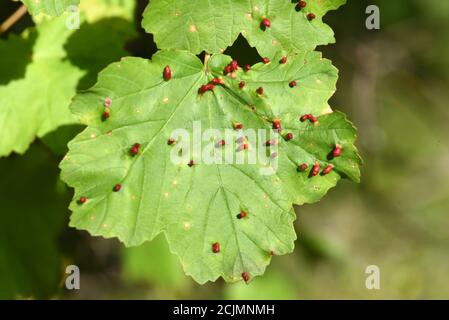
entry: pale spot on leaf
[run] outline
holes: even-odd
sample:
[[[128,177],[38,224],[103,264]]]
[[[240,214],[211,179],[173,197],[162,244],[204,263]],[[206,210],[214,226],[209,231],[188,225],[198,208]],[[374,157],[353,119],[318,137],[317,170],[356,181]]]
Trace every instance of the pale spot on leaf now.
[[[183,227],[186,231],[190,229],[192,226],[193,225],[189,222],[184,222]]]

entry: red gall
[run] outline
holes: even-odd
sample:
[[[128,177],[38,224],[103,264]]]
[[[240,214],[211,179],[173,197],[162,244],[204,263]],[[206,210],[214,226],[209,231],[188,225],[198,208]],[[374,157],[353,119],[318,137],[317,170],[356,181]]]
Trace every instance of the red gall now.
[[[172,72],[169,66],[168,65],[164,67],[163,72],[163,77],[165,81],[169,81],[170,80],[172,76]]]

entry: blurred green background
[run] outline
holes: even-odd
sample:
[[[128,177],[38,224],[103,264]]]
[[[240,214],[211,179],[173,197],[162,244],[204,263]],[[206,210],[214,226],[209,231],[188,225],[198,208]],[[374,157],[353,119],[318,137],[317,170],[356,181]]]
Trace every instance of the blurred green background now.
[[[24,156],[14,155],[0,161],[0,298],[137,299],[352,299],[449,299],[449,144],[447,140],[449,133],[449,2],[438,0],[380,0],[376,1],[348,0],[347,5],[327,15],[325,20],[336,32],[337,44],[319,48],[340,70],[337,94],[331,100],[331,107],[346,112],[358,129],[358,146],[364,159],[361,185],[342,181],[319,203],[296,208],[298,240],[294,254],[274,258],[265,275],[248,284],[229,285],[220,280],[201,286],[184,275],[176,257],[170,254],[163,237],[137,248],[126,249],[118,241],[92,237],[85,232],[67,228],[69,213],[66,208],[72,193],[59,180],[58,162],[64,151],[64,144],[79,128],[55,132],[57,139],[37,140]],[[138,1],[135,11],[136,22],[125,27],[138,31],[139,36],[125,45],[130,55],[149,57],[156,50],[151,35],[145,35],[138,26],[142,9],[148,1]],[[234,47],[226,50],[243,64],[259,61],[257,53],[240,37]],[[81,270],[81,290],[69,291],[64,288],[64,269],[69,264],[77,264]],[[380,7],[381,30],[367,30],[365,26],[365,9],[371,3]],[[368,290],[365,286],[367,265],[379,265],[381,278],[381,290]],[[20,32],[32,24],[30,17],[23,17],[1,40]],[[20,4],[1,0],[0,22],[9,16]],[[94,65],[94,74],[113,59],[104,65]]]

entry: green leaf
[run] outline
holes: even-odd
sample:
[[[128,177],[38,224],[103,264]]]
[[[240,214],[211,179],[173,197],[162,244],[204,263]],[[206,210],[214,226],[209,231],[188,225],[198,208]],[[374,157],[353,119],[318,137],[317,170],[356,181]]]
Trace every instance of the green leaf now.
[[[65,23],[66,15],[51,19],[42,16],[36,28],[30,28],[20,37],[14,36],[7,40],[0,42],[0,48],[5,57],[0,63],[0,68],[3,64],[7,72],[0,74],[0,98],[0,156],[5,156],[13,152],[24,153],[36,136],[42,138],[51,145],[60,145],[61,137],[53,132],[59,127],[76,123],[68,107],[77,89],[86,89],[95,83],[97,73],[108,64],[127,54],[123,44],[136,35],[132,21],[133,0],[127,0],[115,5],[111,3],[111,10],[102,15],[98,12],[103,9],[108,0],[96,0],[82,6],[80,10],[88,15],[81,14],[81,25],[79,30],[69,30]],[[59,141],[51,141],[54,137]]]
[[[333,30],[322,22],[322,18],[328,11],[336,9],[344,4],[347,0],[333,0],[307,1],[307,7],[299,11],[295,9],[296,2],[284,0],[269,1],[265,0],[244,0],[212,1],[205,0],[187,1],[152,0],[143,14],[142,26],[148,32],[154,34],[155,41],[159,48],[164,49],[174,48],[188,50],[196,54],[205,51],[209,53],[218,53],[222,52],[235,41],[240,32],[248,40],[249,44],[257,49],[260,55],[272,58],[278,51],[287,54],[315,49],[316,46],[334,42]],[[264,30],[260,27],[263,18],[268,18],[271,23],[271,27]],[[313,13],[317,16],[313,21],[309,21],[307,17],[308,13]]]
[[[159,51],[151,61],[139,58],[124,58],[121,62],[112,64],[100,73],[97,84],[90,90],[77,95],[71,108],[87,128],[69,144],[69,152],[61,164],[63,180],[75,189],[75,197],[70,207],[73,212],[70,225],[104,237],[117,237],[128,246],[138,245],[165,232],[171,251],[179,256],[186,273],[200,283],[216,280],[221,275],[227,282],[239,281],[242,272],[248,272],[251,277],[262,274],[273,253],[281,255],[292,251],[296,236],[293,228],[294,214],[292,204],[318,201],[343,175],[358,181],[360,160],[354,146],[355,130],[342,113],[332,113],[327,102],[335,89],[337,70],[316,51],[289,56],[286,64],[273,63],[255,65],[250,72],[239,71],[223,78],[225,84],[203,94],[198,94],[198,88],[221,74],[231,58],[220,54],[212,56],[205,67],[197,57],[185,51]],[[201,154],[196,151],[189,155],[187,148],[182,147],[183,143],[167,145],[175,129],[184,128],[191,133],[193,121],[200,121],[203,128],[232,129],[233,121],[241,122],[245,128],[259,129],[264,133],[269,133],[274,118],[279,118],[284,129],[282,135],[292,131],[294,138],[289,142],[271,131],[279,142],[278,170],[272,175],[262,174],[277,162],[268,158],[257,159],[254,164],[227,164],[221,165],[201,163]],[[327,175],[308,178],[308,172],[298,172],[297,165],[305,162],[311,165],[318,161],[323,168],[331,162],[336,168]],[[258,145],[251,145],[247,151],[234,152],[238,144],[228,140],[224,150],[236,154],[249,155]],[[181,164],[173,164],[170,155],[172,150],[184,148],[183,155],[187,156]],[[332,160],[326,158],[337,143],[343,146],[343,156]],[[310,113],[320,116],[317,124],[299,121],[299,115]],[[101,116],[105,109],[104,102],[107,97],[111,98],[110,118],[104,122]],[[174,77],[169,81],[163,81],[162,72],[166,65],[170,66]],[[205,148],[216,143],[221,137],[215,136],[213,141],[193,142],[195,146]],[[139,155],[130,155],[130,147],[136,143],[141,143]],[[217,254],[212,253],[212,245],[215,241],[220,243],[221,251]],[[242,220],[236,217],[241,210],[247,210],[248,216]],[[262,85],[265,92],[260,97],[255,91]],[[81,197],[87,197],[87,202],[81,205],[76,201]],[[113,192],[113,187],[119,183],[123,188],[118,192]],[[296,80],[298,85],[293,88],[288,87],[291,80]],[[242,79],[247,83],[242,91],[238,85]],[[198,162],[195,166],[188,166],[190,158]],[[264,145],[260,150],[267,152]]]
[[[33,146],[23,158],[15,155],[5,159],[0,159],[0,272],[0,299],[23,298],[33,297],[38,298],[47,298],[55,292],[61,279],[62,264],[58,253],[57,238],[64,226],[67,212],[66,208],[69,198],[66,187],[59,182],[59,174],[56,168],[56,160],[49,155],[44,148]]]
[[[69,6],[78,5],[80,0],[21,0],[27,6],[28,10],[32,15],[36,15],[42,13],[52,16],[58,16],[67,10]]]

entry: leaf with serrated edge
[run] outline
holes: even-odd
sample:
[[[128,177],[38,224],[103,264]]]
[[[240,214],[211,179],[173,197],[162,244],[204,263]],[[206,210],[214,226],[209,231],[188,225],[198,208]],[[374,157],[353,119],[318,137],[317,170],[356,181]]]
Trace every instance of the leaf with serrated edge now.
[[[228,282],[239,281],[242,272],[248,272],[251,277],[262,274],[272,254],[281,255],[292,251],[296,237],[293,227],[294,215],[292,204],[318,201],[343,175],[358,181],[360,161],[354,146],[355,130],[341,113],[332,113],[327,103],[335,88],[337,70],[317,52],[289,56],[287,64],[272,63],[255,65],[250,72],[238,71],[231,76],[223,76],[224,85],[215,87],[215,91],[198,94],[198,88],[219,75],[232,58],[220,54],[210,57],[206,69],[196,55],[183,51],[159,51],[151,61],[139,58],[124,58],[121,62],[112,64],[100,73],[97,84],[90,90],[77,95],[71,109],[88,127],[69,143],[69,152],[61,163],[62,179],[75,189],[75,197],[70,207],[73,212],[70,225],[107,238],[116,236],[128,246],[139,245],[164,231],[172,252],[179,256],[185,271],[200,283],[214,280],[221,276]],[[185,128],[191,132],[193,121],[200,120],[203,128],[232,129],[232,121],[238,120],[247,128],[269,130],[273,118],[280,118],[284,129],[281,133],[291,131],[296,136],[289,142],[279,137],[279,169],[275,175],[261,175],[259,171],[266,163],[213,165],[201,163],[190,167],[186,163],[174,165],[170,160],[171,145],[166,144],[174,129]],[[297,172],[297,165],[306,161],[311,165],[318,160],[323,167],[330,162],[335,163],[335,170],[324,176],[308,177],[308,172]],[[327,160],[326,156],[337,143],[343,146],[343,155],[335,160]],[[112,99],[111,116],[106,122],[101,119],[106,96]],[[319,123],[299,122],[299,116],[305,113],[318,115]],[[163,81],[162,70],[168,64],[173,73],[171,81]],[[140,153],[134,157],[130,155],[130,147],[135,143],[141,143]],[[214,242],[220,242],[221,250],[218,254],[213,253],[211,247]],[[249,213],[243,220],[235,217],[243,209]],[[265,88],[262,98],[255,91],[261,84]],[[242,79],[247,82],[243,91],[237,86]],[[112,192],[116,183],[123,185],[119,192]],[[76,201],[81,197],[86,197],[88,201],[81,205]],[[290,80],[297,80],[297,87],[289,88]],[[231,142],[224,147],[235,149]]]
[[[36,30],[32,29],[23,36],[27,38],[34,38],[32,61],[27,67],[23,78],[12,81],[6,85],[0,87],[0,156],[8,155],[12,152],[24,153],[36,136],[41,137],[61,125],[73,123],[74,120],[67,107],[75,94],[78,81],[84,73],[69,62],[64,60],[65,54],[62,46],[72,32],[65,27],[64,16],[51,20],[43,21],[37,26]],[[13,46],[7,49],[13,51]]]
[[[36,15],[42,13],[52,16],[60,16],[63,12],[67,11],[70,6],[76,6],[79,4],[79,0],[21,0],[27,6],[28,10],[32,15]]]
[[[222,52],[235,41],[240,32],[246,38],[251,46],[255,47],[262,56],[273,57],[277,52],[292,53],[308,50],[312,50],[317,46],[335,42],[332,29],[322,22],[322,18],[328,11],[337,9],[347,1],[345,0],[309,0],[306,7],[298,12],[295,8],[296,3],[286,0],[243,0],[214,1],[204,0],[193,1],[187,0],[176,1],[164,0],[152,0],[143,14],[142,26],[148,32],[154,34],[154,39],[160,49],[185,49],[197,54],[204,50],[209,53],[218,53]],[[269,18],[271,26],[265,29],[261,28],[261,23],[263,18]],[[314,13],[316,17],[313,21],[309,21],[307,17],[308,13]]]

